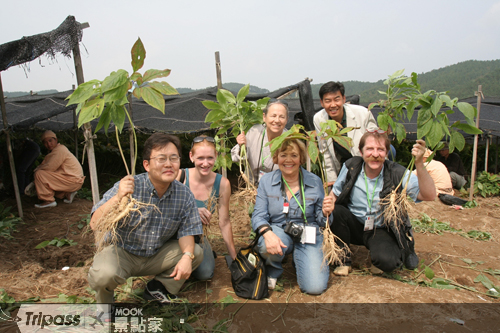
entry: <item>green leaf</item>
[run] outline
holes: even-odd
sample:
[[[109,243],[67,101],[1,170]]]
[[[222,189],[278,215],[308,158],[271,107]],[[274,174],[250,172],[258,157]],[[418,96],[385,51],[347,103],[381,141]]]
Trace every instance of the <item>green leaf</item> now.
[[[431,267],[425,266],[424,273],[426,277],[430,280],[432,280],[433,279],[435,274],[434,275],[434,271],[430,268]]]
[[[77,89],[70,95],[65,99],[69,100],[67,105],[70,105],[82,103],[92,97],[92,95],[97,94],[96,89],[93,87],[98,86],[100,86],[101,81],[97,80],[93,80],[86,82],[79,85]]]
[[[144,61],[146,57],[146,51],[142,42],[140,38],[139,37],[133,46],[131,52],[132,60],[131,64],[134,72],[135,72],[143,67]]]
[[[462,258],[461,260],[468,264],[473,264],[473,261],[470,259],[466,258]]]
[[[121,100],[125,95],[126,97],[130,86],[130,84],[127,80],[123,85],[111,90],[107,91],[104,95],[104,101],[107,103],[113,102],[119,100]]]
[[[166,82],[150,82],[148,85],[152,87],[152,88],[156,90],[160,93],[166,95],[177,95],[179,94],[176,89]]]
[[[441,141],[444,135],[442,128],[440,124],[432,121],[432,125],[430,130],[427,135],[426,138],[428,140],[430,149],[433,150],[436,145]]]
[[[98,123],[95,129],[95,132],[98,132],[101,128],[105,128],[104,129],[106,136],[107,134],[111,120],[110,108],[115,107],[114,103],[113,103],[106,106],[102,113]]]
[[[435,98],[431,106],[431,111],[434,116],[437,116],[438,113],[441,108],[443,101],[439,98]]]
[[[430,108],[423,107],[419,110],[417,120],[417,125],[418,127],[423,125],[432,118],[432,112]]]
[[[395,130],[397,139],[400,144],[406,137],[406,130],[403,124],[401,123],[396,123],[396,125]]]
[[[417,139],[421,139],[428,134],[432,127],[434,123],[431,119],[421,126],[418,126],[417,129]]]
[[[402,70],[399,70],[395,72],[391,75],[390,74],[389,78],[392,79],[399,77],[403,74],[405,69],[400,69]]]
[[[220,109],[220,107],[218,103],[213,101],[207,100],[203,101],[202,102],[202,103],[207,109],[212,110],[216,109]]]
[[[382,130],[387,131],[388,129],[389,121],[390,117],[388,114],[380,113],[377,118],[377,122],[379,126]]]
[[[456,123],[453,124],[452,127],[459,129],[469,134],[481,134],[483,133],[482,130],[481,130],[476,127],[472,126],[468,124],[456,122]]]
[[[170,69],[159,70],[155,69],[150,69],[145,72],[143,76],[143,82],[147,82],[152,80],[160,78],[167,77],[170,75],[171,71]]]
[[[125,106],[117,106],[113,104],[111,108],[110,109],[110,117],[113,122],[117,128],[119,132],[120,133],[121,133],[123,129],[126,116],[125,109],[124,111]]]
[[[214,109],[208,113],[205,119],[206,124],[207,123],[216,122],[220,120],[225,118],[225,114],[224,112],[220,110]]]
[[[458,102],[457,105],[458,109],[463,113],[465,117],[473,121],[476,113],[476,109],[471,105],[468,103],[462,102]]]
[[[101,91],[104,93],[122,86],[126,83],[128,83],[128,74],[125,70],[121,69],[119,71],[113,72],[107,77],[104,80],[101,85]]]
[[[233,94],[229,91],[224,89],[220,89],[219,92],[224,96],[225,100],[229,103],[236,104],[236,100]]]
[[[84,124],[91,121],[91,120],[95,119],[101,115],[103,109],[105,104],[102,98],[96,98],[88,101],[81,109],[79,114],[78,127],[80,127]]]
[[[310,141],[308,145],[308,153],[312,163],[316,163],[317,160],[319,156],[319,150],[317,145],[316,142]]]
[[[450,142],[450,147],[451,145],[452,142],[455,149],[456,147],[458,151],[464,150],[463,149],[465,145],[465,139],[462,134],[456,131],[451,131]],[[450,151],[452,151],[451,148],[450,149]]]
[[[162,95],[158,92],[152,88],[147,86],[145,87],[138,88],[141,90],[141,95],[145,102],[149,104],[151,106],[159,110],[164,114],[165,112],[165,101]]]
[[[38,244],[35,248],[36,249],[40,249],[45,247],[49,245],[50,241],[49,240],[45,240],[47,241],[44,241]]]
[[[239,104],[241,104],[244,100],[247,95],[248,95],[249,91],[250,84],[246,84],[248,85],[243,86],[239,91],[237,95],[236,102]]]

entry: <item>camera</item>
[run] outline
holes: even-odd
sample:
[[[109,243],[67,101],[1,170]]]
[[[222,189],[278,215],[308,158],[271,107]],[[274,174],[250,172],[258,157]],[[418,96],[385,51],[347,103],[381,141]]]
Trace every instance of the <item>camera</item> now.
[[[301,226],[292,222],[288,222],[285,227],[284,230],[284,232],[290,236],[291,236],[295,243],[296,242],[300,242],[301,238],[304,228]]]

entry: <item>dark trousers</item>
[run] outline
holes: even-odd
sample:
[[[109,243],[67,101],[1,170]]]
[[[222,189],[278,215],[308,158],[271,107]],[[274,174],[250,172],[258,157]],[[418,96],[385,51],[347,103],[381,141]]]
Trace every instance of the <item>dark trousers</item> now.
[[[370,252],[371,260],[373,265],[385,272],[390,272],[402,266],[402,251],[399,246],[396,238],[392,231],[382,228],[378,228],[364,232],[364,226],[346,207],[339,205],[335,205],[333,216],[333,221],[330,227],[333,233],[341,239],[346,244],[364,245]],[[349,252],[344,261],[344,265],[351,266],[351,257]],[[342,249],[345,245],[339,241],[336,242]]]

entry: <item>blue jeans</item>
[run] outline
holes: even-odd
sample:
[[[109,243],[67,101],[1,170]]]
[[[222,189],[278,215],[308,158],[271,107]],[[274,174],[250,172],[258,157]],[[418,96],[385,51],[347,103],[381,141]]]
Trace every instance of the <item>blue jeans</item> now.
[[[203,260],[201,264],[192,272],[191,276],[201,281],[207,280],[212,278],[214,273],[215,265],[215,260],[211,246],[207,237],[203,235],[203,242],[198,243],[203,250]]]
[[[318,228],[316,234],[316,244],[303,244],[299,242],[294,242],[290,236],[285,233],[283,229],[277,226],[273,225],[273,231],[288,248],[283,248],[283,255],[271,255],[267,253],[264,237],[260,238],[257,246],[260,253],[266,261],[267,277],[278,278],[283,274],[282,261],[286,255],[293,253],[293,258],[296,268],[297,282],[302,292],[310,294],[321,294],[326,290],[329,278],[329,266],[324,262],[324,258],[322,250],[322,245],[323,237]]]

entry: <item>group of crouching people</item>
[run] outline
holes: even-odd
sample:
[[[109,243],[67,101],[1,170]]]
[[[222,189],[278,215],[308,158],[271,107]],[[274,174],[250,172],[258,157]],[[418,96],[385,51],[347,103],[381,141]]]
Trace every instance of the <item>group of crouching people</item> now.
[[[326,87],[320,96],[323,109],[317,115],[336,120],[343,125],[357,128],[349,135],[354,137],[353,157],[339,163],[333,152],[323,151],[328,174],[329,193],[325,197],[324,184],[319,177],[303,168],[307,157],[305,143],[295,139],[286,140],[272,155],[268,142],[285,132],[288,119],[288,106],[280,100],[270,101],[264,111],[263,122],[237,137],[237,144],[231,151],[233,161],[238,162],[240,145],[246,145],[250,171],[250,180],[259,185],[252,219],[252,227],[260,237],[257,246],[266,264],[269,288],[273,289],[283,272],[283,259],[292,253],[298,284],[302,292],[314,295],[322,294],[327,288],[330,272],[322,252],[323,228],[329,228],[338,238],[337,244],[341,249],[353,244],[367,246],[373,267],[386,273],[402,267],[413,269],[418,263],[411,226],[408,217],[399,228],[384,223],[380,203],[402,180],[408,194],[415,202],[435,199],[436,191],[433,181],[424,167],[423,155],[426,149],[423,141],[418,140],[412,148],[417,173],[408,174],[405,168],[386,158],[390,149],[390,142],[386,133],[378,129],[370,112],[345,104],[344,90]],[[171,135],[155,133],[144,144],[143,163],[146,173],[134,176],[127,176],[115,184],[92,210],[91,228],[95,229],[112,206],[129,194],[137,200],[157,206],[146,213],[132,212],[127,223],[118,228],[118,243],[106,247],[96,255],[88,276],[90,286],[95,290],[98,303],[113,303],[114,289],[132,276],[155,276],[147,283],[144,298],[166,302],[176,298],[185,280],[191,277],[201,280],[211,279],[214,273],[216,253],[212,251],[209,240],[203,236],[203,225],[209,224],[213,213],[218,209],[219,225],[229,256],[234,260],[236,255],[229,213],[229,198],[232,190],[228,179],[212,171],[216,157],[215,141],[211,136],[198,136],[193,141],[189,157],[194,167],[180,170],[181,149],[179,139]],[[345,251],[342,262],[333,267],[333,274],[347,276],[351,269],[350,251]],[[335,159],[335,163],[327,163],[328,158]],[[213,203],[212,197],[218,198],[218,204]]]

